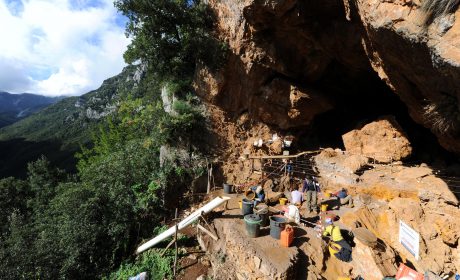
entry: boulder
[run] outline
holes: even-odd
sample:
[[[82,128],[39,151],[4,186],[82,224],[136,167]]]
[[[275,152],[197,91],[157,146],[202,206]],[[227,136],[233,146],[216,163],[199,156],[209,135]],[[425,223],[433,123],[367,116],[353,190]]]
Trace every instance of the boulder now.
[[[460,235],[460,221],[449,215],[445,215],[441,216],[438,216],[436,220],[434,220],[434,226],[436,230],[441,237],[444,243],[450,246],[455,247],[457,246]]]
[[[419,202],[413,199],[409,198],[403,198],[397,197],[390,201],[388,205],[396,214],[398,218],[402,220],[408,224],[414,224],[422,226],[421,220],[423,213],[422,209]]]
[[[391,276],[395,275],[397,271],[396,262],[396,256],[394,252],[391,248],[381,241],[376,249],[368,246],[358,239],[354,239],[356,245],[353,249],[353,259],[352,263],[353,267],[353,272],[357,275],[365,275],[365,280],[380,280],[387,276]]]
[[[361,128],[353,130],[343,135],[342,138],[347,152],[351,154],[355,154],[367,156],[383,163],[388,163],[394,161],[398,161],[411,155],[412,151],[412,147],[403,130],[392,116],[385,116],[375,121],[365,125]]]

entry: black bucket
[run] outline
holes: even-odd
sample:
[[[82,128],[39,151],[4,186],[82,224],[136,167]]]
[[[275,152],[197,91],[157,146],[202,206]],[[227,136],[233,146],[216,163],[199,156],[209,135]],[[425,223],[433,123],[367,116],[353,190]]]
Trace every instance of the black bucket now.
[[[284,230],[287,220],[283,217],[277,216],[273,216],[271,217],[270,218],[270,236],[276,239],[280,239],[280,235],[282,230]]]
[[[243,198],[242,201],[242,214],[243,216],[248,215],[253,213],[253,201]]]
[[[264,204],[259,204],[261,205],[257,205],[254,209],[254,212],[260,216],[261,218],[261,226],[264,227],[269,225],[269,215],[268,206]]]
[[[232,188],[233,186],[231,184],[225,183],[223,185],[224,192],[225,194],[229,194],[232,193]]]
[[[246,231],[248,236],[254,238],[258,237],[260,233],[260,228],[261,218],[259,215],[255,214],[248,214],[250,215],[245,215],[244,218],[246,226]]]

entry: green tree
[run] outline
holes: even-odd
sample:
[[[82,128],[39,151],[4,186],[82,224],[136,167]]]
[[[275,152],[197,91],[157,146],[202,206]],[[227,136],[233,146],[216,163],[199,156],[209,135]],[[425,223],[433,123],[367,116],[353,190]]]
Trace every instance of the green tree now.
[[[30,192],[28,186],[24,181],[10,177],[8,178],[0,179],[0,233],[5,233],[8,229],[8,220],[13,212],[17,212],[15,215],[21,214],[25,214],[27,209],[27,201],[30,196]]]
[[[27,180],[30,190],[32,193],[32,198],[29,206],[34,210],[35,214],[40,215],[46,208],[50,200],[54,197],[55,193],[55,189],[59,183],[65,181],[66,177],[67,176],[63,170],[57,169],[50,166],[50,162],[43,156],[36,161],[28,164],[28,175]]]
[[[35,279],[36,274],[35,267],[35,256],[33,248],[34,234],[33,224],[28,222],[24,215],[15,210],[9,215],[8,222],[8,234],[2,234],[0,245],[0,279]]]
[[[124,55],[125,59],[129,64],[138,61],[145,62],[152,71],[163,81],[173,81],[180,82],[188,88],[191,82],[197,62],[202,62],[211,67],[219,67],[225,55],[225,45],[218,42],[212,33],[214,22],[213,15],[209,8],[199,0],[116,0],[115,5],[129,20],[126,30],[126,35],[132,37],[132,41]]]

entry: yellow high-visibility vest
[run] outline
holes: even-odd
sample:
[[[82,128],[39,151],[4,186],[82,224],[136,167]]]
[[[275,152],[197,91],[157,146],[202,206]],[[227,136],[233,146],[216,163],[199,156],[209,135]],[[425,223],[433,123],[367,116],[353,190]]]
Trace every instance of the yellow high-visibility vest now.
[[[338,226],[330,225],[326,227],[323,233],[323,237],[324,236],[330,235],[332,240],[333,241],[335,242],[343,240],[343,238],[341,234],[340,229]]]

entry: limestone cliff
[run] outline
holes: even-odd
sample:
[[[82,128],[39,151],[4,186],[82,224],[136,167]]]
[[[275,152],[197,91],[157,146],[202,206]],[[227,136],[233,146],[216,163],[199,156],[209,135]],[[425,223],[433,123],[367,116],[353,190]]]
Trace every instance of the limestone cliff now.
[[[373,83],[378,76],[405,104],[412,119],[430,129],[436,136],[440,144],[449,151],[460,153],[460,88],[458,84],[460,76],[460,23],[454,19],[460,12],[440,16],[424,25],[425,14],[421,10],[419,1],[387,0],[314,0],[306,1],[288,0],[282,1],[244,0],[240,1],[222,0],[208,0],[217,16],[219,34],[231,49],[226,66],[216,74],[204,68],[197,72],[196,89],[204,100],[220,107],[235,119],[243,113],[248,113],[251,118],[282,129],[303,127],[311,123],[318,115],[341,105],[341,100],[357,94],[371,99],[378,89]]]

